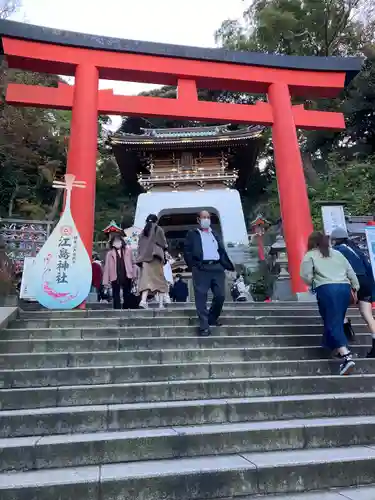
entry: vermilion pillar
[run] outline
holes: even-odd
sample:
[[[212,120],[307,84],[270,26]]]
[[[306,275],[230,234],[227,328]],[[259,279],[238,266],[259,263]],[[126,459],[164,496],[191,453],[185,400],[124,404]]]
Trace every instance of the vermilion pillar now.
[[[306,250],[308,238],[313,229],[302,161],[292,109],[290,93],[287,84],[281,83],[272,83],[269,88],[268,93],[269,101],[272,107],[273,117],[273,126],[272,130],[276,170],[284,235],[287,247],[289,271],[292,283],[292,289],[294,293],[306,291],[306,287],[300,277],[300,264]]]
[[[86,182],[86,189],[73,189],[71,203],[73,217],[83,242],[91,259],[93,240],[95,204],[96,176],[98,112],[98,93],[99,75],[97,67],[90,64],[81,64],[76,67],[70,138],[68,155],[67,172],[75,175],[77,180]]]

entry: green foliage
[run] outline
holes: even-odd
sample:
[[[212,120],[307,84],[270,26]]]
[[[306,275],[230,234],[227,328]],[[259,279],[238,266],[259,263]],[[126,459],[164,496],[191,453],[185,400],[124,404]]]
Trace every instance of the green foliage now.
[[[374,185],[375,126],[375,48],[374,43],[375,11],[373,5],[365,0],[251,0],[242,20],[225,20],[216,34],[217,41],[226,48],[275,53],[289,55],[316,56],[344,56],[365,54],[367,59],[362,71],[343,94],[335,100],[302,101],[310,109],[343,111],[347,121],[347,130],[340,132],[318,131],[299,132],[299,137],[305,173],[308,184],[314,222],[321,225],[318,200],[347,200],[347,210],[354,214],[372,213],[374,201],[371,191]],[[280,215],[273,157],[272,141],[268,140],[262,155],[266,165],[263,176],[255,180],[252,192],[244,194],[244,202],[249,219],[261,211],[269,220],[277,221]]]
[[[120,223],[125,227],[133,226],[135,203],[135,199],[127,194],[127,190],[122,181],[117,164],[111,156],[104,157],[106,158],[101,157],[98,162],[97,173],[96,199],[95,214],[95,240],[103,240],[103,235],[102,230],[108,225],[111,220],[115,220]]]
[[[292,55],[307,55],[320,56],[347,55],[359,52],[369,35],[360,20],[365,12],[369,12],[365,0],[253,0],[248,7],[242,21],[226,20],[216,34],[216,39],[227,48]]]
[[[344,201],[347,205],[347,213],[351,215],[357,215],[370,214],[374,213],[374,203],[375,199],[374,195],[375,177],[375,156],[370,156],[363,160],[353,160],[348,162],[337,154],[334,154],[329,158],[328,173],[321,176],[319,184],[314,189],[310,189],[310,195],[313,218],[315,224],[319,227],[322,225],[320,207],[319,201]]]
[[[52,112],[48,110],[29,108],[20,108],[9,106],[2,101],[0,108],[0,215],[27,217],[38,219],[47,218],[54,218],[57,208],[56,197],[60,197],[51,186],[54,177],[63,173],[66,160],[65,138],[69,131],[69,115],[65,112]],[[57,76],[21,72],[7,69],[4,64],[0,69],[0,89],[3,96],[8,81],[37,85],[56,86],[59,80]]]
[[[362,160],[354,160],[348,161],[339,154],[335,153],[329,157],[327,164],[327,173],[318,175],[318,181],[313,187],[309,187],[309,195],[313,220],[315,228],[322,229],[321,210],[320,202],[325,201],[345,201],[347,214],[354,215],[374,214],[375,198],[374,190],[375,182],[375,156],[369,156]],[[277,183],[275,179],[268,185],[258,208],[266,218],[275,222],[281,217],[280,212],[277,187]]]

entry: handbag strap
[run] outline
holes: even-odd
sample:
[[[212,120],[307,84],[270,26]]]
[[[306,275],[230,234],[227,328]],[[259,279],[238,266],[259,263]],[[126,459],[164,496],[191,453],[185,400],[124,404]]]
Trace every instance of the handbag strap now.
[[[314,278],[316,269],[314,260],[312,256],[311,257],[312,266],[313,276],[311,284],[311,291],[312,293],[316,293],[316,289],[315,280]]]

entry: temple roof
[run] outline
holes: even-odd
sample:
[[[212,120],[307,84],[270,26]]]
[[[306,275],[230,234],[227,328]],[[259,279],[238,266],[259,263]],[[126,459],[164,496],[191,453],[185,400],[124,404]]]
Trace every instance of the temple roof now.
[[[252,66],[298,70],[305,70],[331,72],[341,72],[346,73],[346,84],[360,71],[363,60],[357,57],[330,57],[294,56],[259,53],[244,51],[231,51],[220,48],[202,48],[134,40],[121,39],[62,30],[6,20],[0,20],[0,36],[49,43],[64,46],[79,47],[97,50],[102,50],[167,57],[171,57],[205,61],[231,63]],[[1,45],[0,52],[4,53]]]
[[[142,134],[123,133],[119,132],[110,137],[109,141],[114,148],[117,146],[124,146],[128,149],[139,149],[139,147],[147,149],[163,148],[169,145],[180,148],[195,147],[204,145],[204,147],[217,147],[219,143],[225,143],[226,146],[241,142],[259,138],[262,134],[264,127],[259,125],[245,127],[234,130],[229,129],[230,125],[221,125],[217,126],[208,126],[160,129],[151,129],[141,128]]]
[[[141,154],[145,152],[150,153],[156,151],[163,155],[163,149],[167,154],[173,151],[199,149],[203,151],[207,149],[222,150],[226,151],[230,148],[231,152],[237,159],[235,168],[240,172],[237,187],[241,189],[245,188],[251,177],[261,145],[264,140],[263,135],[264,127],[257,125],[231,129],[230,123],[226,125],[172,128],[157,128],[153,129],[147,128],[140,128],[141,134],[119,132],[111,136],[108,141],[112,148],[123,179],[130,191],[140,190],[137,179],[137,173],[148,175],[148,171],[141,159]]]

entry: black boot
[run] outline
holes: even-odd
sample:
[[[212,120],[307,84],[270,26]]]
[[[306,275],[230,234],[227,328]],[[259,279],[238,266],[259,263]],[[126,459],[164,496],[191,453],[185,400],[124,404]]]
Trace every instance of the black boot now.
[[[375,358],[375,340],[373,337],[372,342],[372,347],[370,351],[368,353],[366,357],[369,358]]]
[[[211,335],[211,333],[210,329],[199,329],[198,332],[198,336],[203,337],[207,337]]]

